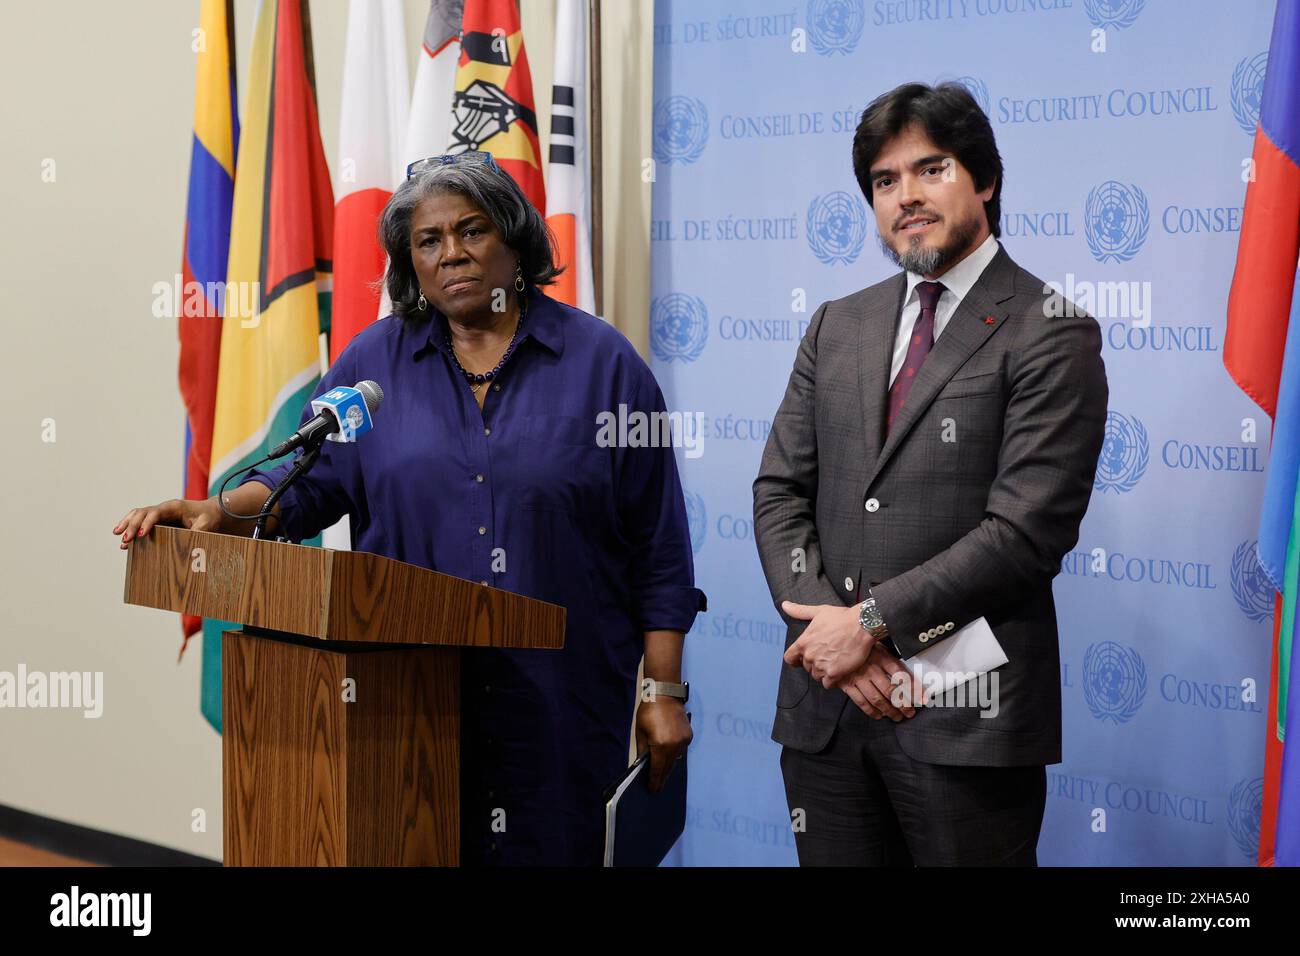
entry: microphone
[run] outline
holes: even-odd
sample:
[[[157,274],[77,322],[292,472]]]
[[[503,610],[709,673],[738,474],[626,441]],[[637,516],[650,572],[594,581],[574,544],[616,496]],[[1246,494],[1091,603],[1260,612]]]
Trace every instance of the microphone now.
[[[317,446],[326,439],[341,442],[355,442],[359,436],[373,428],[372,415],[383,401],[383,391],[375,381],[365,380],[353,387],[339,386],[311,401],[311,408],[318,414],[290,437],[270,450],[268,459],[279,458],[303,446]]]

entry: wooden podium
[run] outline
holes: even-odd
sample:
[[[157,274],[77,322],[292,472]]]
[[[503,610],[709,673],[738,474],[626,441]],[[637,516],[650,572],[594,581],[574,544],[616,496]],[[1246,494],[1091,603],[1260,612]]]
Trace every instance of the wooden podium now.
[[[158,526],[128,546],[124,602],[242,624],[245,629],[224,631],[222,677],[224,826],[225,865],[456,865],[459,860],[460,653],[463,648],[561,648],[564,636],[565,608],[375,555]]]

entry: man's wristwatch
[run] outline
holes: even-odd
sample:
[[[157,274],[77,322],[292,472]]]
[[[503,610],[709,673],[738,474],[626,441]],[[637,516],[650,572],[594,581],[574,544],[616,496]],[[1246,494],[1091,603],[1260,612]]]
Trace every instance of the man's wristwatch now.
[[[888,637],[888,629],[878,608],[874,597],[870,596],[860,605],[859,620],[862,628],[872,635],[874,639],[880,640]]]
[[[689,683],[680,683],[660,681],[647,679],[644,683],[648,685],[651,700],[661,696],[678,699],[685,703],[689,697]]]

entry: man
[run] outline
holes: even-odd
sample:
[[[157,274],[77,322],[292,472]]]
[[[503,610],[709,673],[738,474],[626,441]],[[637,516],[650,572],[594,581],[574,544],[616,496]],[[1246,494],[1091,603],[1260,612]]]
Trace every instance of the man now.
[[[769,589],[789,626],[774,727],[801,865],[1034,865],[1045,800],[1045,766],[1061,760],[1059,649],[1051,582],[1079,535],[1103,438],[1108,394],[1098,325],[1014,263],[998,242],[1002,165],[988,119],[963,86],[906,84],[878,98],[864,111],[852,145],[855,175],[876,217],[882,248],[905,272],[847,297],[820,305],[801,344],[754,483],[756,539]],[[956,690],[930,704],[899,662],[954,640],[977,644],[986,625],[1007,662],[957,687],[982,706],[938,706],[962,699]]]

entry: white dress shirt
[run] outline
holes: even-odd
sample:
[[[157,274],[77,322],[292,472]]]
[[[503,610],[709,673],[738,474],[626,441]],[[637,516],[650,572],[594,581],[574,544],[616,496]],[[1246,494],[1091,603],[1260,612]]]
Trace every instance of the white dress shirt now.
[[[997,240],[990,234],[981,245],[934,280],[942,283],[945,287],[936,306],[934,324],[934,338],[936,342],[960,303],[995,256],[999,247]],[[920,299],[915,287],[926,278],[916,273],[906,272],[907,283],[904,303],[894,341],[890,380],[891,386],[903,367],[914,327],[920,314]]]

